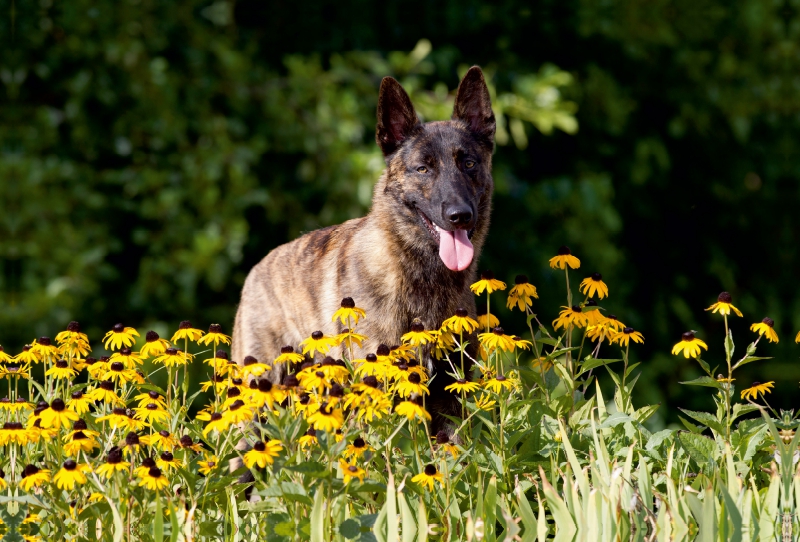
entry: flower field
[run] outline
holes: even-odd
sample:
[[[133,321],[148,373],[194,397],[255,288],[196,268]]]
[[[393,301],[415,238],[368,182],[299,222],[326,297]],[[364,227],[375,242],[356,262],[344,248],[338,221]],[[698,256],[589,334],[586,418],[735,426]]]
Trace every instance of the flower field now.
[[[755,351],[779,340],[769,317],[752,324],[749,345],[738,355],[728,320],[744,317],[726,291],[705,311],[724,322],[726,332],[716,349],[691,330],[680,336],[671,353],[695,359],[705,376],[685,383],[709,394],[717,408],[712,412],[681,411],[684,427],[650,431],[648,421],[659,406],[643,404],[633,391],[641,370],[635,349],[647,335],[624,324],[625,314],[613,311],[609,287],[596,272],[577,282],[581,261],[563,246],[550,261],[551,272],[564,274],[566,304],[557,311],[537,308],[537,288],[521,275],[510,288],[488,271],[472,287],[479,309],[475,319],[463,308],[432,331],[415,320],[399,345],[382,345],[361,359],[354,354],[367,338],[359,333],[359,322],[371,316],[348,297],[331,317],[342,331],[333,337],[316,330],[298,345],[285,345],[276,359],[229,359],[230,338],[217,323],[204,331],[182,321],[169,340],[118,323],[99,341],[86,336],[75,321],[52,338],[40,337],[15,354],[0,350],[1,395],[0,526],[6,540],[267,540],[271,541],[556,540],[682,540],[792,540],[800,530],[795,508],[800,498],[797,420],[792,412],[774,411],[767,400],[774,381],[736,387],[736,371],[745,364],[766,359]],[[437,411],[428,386],[447,372],[452,381],[445,389],[462,412],[452,417]],[[502,327],[492,309],[497,302],[521,313],[518,320]],[[200,365],[207,381],[192,384],[189,368]],[[598,377],[613,381],[613,396],[604,397]],[[429,371],[428,359],[434,359],[440,374]]]

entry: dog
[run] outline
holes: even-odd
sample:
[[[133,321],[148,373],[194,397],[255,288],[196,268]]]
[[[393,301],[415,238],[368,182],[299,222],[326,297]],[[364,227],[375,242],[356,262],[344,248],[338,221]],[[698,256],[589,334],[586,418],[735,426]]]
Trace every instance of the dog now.
[[[251,270],[244,283],[232,338],[232,359],[241,364],[246,355],[268,364],[288,345],[295,348],[316,330],[330,336],[341,332],[341,328],[330,319],[345,297],[351,297],[367,316],[358,323],[357,332],[369,337],[355,354],[357,358],[376,351],[378,345],[397,345],[416,318],[428,329],[436,329],[460,307],[475,317],[475,299],[468,286],[475,281],[477,262],[489,228],[493,187],[492,160],[496,123],[483,73],[476,65],[465,74],[458,87],[451,120],[421,123],[405,90],[394,78],[386,77],[381,81],[377,111],[376,141],[384,155],[386,168],[374,188],[371,209],[366,216],[314,231],[274,249]],[[448,379],[443,372],[432,382],[429,409],[458,415],[459,408],[443,389]],[[270,379],[277,383],[281,377],[274,368]],[[419,361],[435,368],[435,364],[429,359]]]

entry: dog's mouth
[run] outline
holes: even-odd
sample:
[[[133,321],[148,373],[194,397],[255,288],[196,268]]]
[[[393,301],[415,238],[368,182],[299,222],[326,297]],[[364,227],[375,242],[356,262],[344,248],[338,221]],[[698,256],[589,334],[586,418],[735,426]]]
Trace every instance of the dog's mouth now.
[[[438,226],[431,220],[418,208],[416,208],[418,214],[426,229],[432,237],[439,247],[439,255],[446,267],[453,271],[462,271],[470,266],[474,255],[474,249],[470,240],[474,232],[474,228],[468,231],[459,229],[452,231],[443,229]]]

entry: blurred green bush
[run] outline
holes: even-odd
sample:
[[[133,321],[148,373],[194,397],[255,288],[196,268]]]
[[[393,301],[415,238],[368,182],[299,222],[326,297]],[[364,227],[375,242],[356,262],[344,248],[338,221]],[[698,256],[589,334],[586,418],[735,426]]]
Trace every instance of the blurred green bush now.
[[[507,0],[486,4],[471,0],[433,4],[406,1],[285,3],[129,0],[118,2],[78,0],[57,4],[45,0],[18,6],[0,25],[9,42],[0,66],[4,97],[0,105],[0,292],[0,342],[13,352],[38,335],[53,335],[70,320],[79,319],[95,339],[118,321],[166,332],[187,317],[202,327],[213,321],[230,330],[241,284],[248,270],[272,248],[306,231],[364,214],[383,163],[373,139],[377,90],[381,76],[394,75],[406,86],[425,120],[448,118],[459,74],[472,63],[482,64],[491,78],[499,121],[494,222],[482,264],[507,280],[524,271],[538,286],[545,302],[557,297],[542,270],[559,245],[567,244],[583,259],[585,272],[600,271],[618,286],[606,307],[645,334],[645,372],[639,387],[655,401],[684,393],[676,382],[697,376],[694,366],[667,353],[686,328],[710,332],[715,324],[702,312],[723,288],[732,292],[749,324],[771,315],[783,340],[755,380],[781,379],[775,397],[794,394],[800,374],[792,338],[800,323],[800,295],[796,292],[798,175],[798,12],[795,4],[745,1],[734,8],[725,2],[547,0],[536,4]],[[701,410],[700,398],[684,397],[683,406]]]

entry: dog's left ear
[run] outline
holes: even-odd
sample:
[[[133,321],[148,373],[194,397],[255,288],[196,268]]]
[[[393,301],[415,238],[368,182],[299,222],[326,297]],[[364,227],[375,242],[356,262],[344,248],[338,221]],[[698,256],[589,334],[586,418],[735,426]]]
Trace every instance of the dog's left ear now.
[[[493,146],[496,126],[495,117],[492,110],[490,95],[481,70],[478,66],[473,66],[468,71],[460,83],[456,96],[452,118],[464,121],[470,130],[486,142],[489,146]]]

